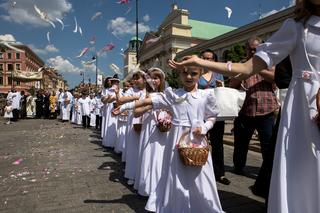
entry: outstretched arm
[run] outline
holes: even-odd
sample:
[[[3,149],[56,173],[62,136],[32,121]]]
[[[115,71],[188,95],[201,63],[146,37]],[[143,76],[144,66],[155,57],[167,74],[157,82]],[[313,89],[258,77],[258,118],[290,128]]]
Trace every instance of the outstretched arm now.
[[[148,105],[143,107],[138,107],[134,109],[134,117],[139,117],[143,115],[145,113],[152,109],[152,105]]]
[[[185,66],[198,66],[209,70],[213,70],[216,72],[226,76],[233,76],[239,74],[243,74],[250,75],[255,74],[265,69],[267,69],[267,65],[260,57],[256,56],[255,56],[244,63],[228,63],[216,62],[202,59],[194,55],[192,56],[186,56],[183,61],[179,62],[177,62],[173,60],[169,60],[168,63],[171,68],[181,70]]]

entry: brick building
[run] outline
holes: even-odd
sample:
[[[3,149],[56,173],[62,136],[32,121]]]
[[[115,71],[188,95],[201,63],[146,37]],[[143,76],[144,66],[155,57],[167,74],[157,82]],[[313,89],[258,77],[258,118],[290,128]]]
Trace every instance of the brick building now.
[[[39,68],[44,66],[43,60],[32,51],[29,47],[25,45],[15,44],[13,46],[24,51],[20,52],[7,48],[6,46],[0,44],[0,93],[7,93],[11,89],[15,89],[18,91],[27,90],[33,87],[40,87],[40,81],[27,81],[20,79],[15,79],[13,75],[13,71],[18,70],[29,72],[37,72]]]

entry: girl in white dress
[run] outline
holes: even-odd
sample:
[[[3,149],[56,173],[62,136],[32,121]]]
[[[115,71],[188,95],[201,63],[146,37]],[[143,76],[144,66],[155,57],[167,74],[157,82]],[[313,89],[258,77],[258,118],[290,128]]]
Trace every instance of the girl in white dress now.
[[[4,118],[7,118],[7,120],[6,124],[10,124],[11,123],[10,120],[11,119],[13,118],[13,112],[12,114],[13,107],[12,109],[11,101],[7,101],[6,103],[7,103],[4,109]]]
[[[92,93],[90,95],[90,100],[89,104],[90,108],[90,127],[95,127],[96,125],[96,117],[95,112],[96,102],[95,95],[96,94]]]
[[[151,192],[146,208],[148,211],[159,212],[184,212],[219,213],[223,212],[218,195],[212,163],[212,158],[207,158],[206,164],[201,167],[186,166],[180,161],[178,150],[176,146],[183,133],[191,131],[190,136],[199,139],[203,139],[208,130],[212,128],[217,116],[218,112],[213,91],[209,89],[205,90],[197,89],[197,83],[201,74],[202,70],[192,67],[181,72],[180,77],[184,88],[175,90],[171,88],[167,88],[164,93],[153,93],[150,98],[135,102],[135,107],[152,105],[152,109],[166,108],[173,112],[173,116],[172,127],[167,138],[164,153],[162,171],[160,179],[155,191]]]
[[[126,129],[128,121],[128,112],[126,111],[118,116],[118,125],[117,136],[118,134],[117,141],[115,149],[115,152],[120,153],[122,153],[122,161],[125,162],[125,137]],[[124,81],[123,84],[123,89],[120,89],[119,96],[120,94],[120,97],[124,96],[125,92],[130,88],[131,88],[131,85],[129,81]]]
[[[140,137],[139,145],[138,160],[136,171],[136,177],[134,187],[140,195],[145,196],[149,196],[151,192],[155,190],[161,176],[161,172],[163,159],[163,155],[165,144],[168,134],[167,132],[160,132],[157,126],[157,122],[156,118],[160,110],[152,110],[148,107],[142,107],[134,110],[135,116],[140,116],[143,112],[143,122],[142,129]],[[149,80],[146,88],[148,93],[157,92],[163,92],[165,87],[165,74],[161,69],[157,68],[149,68],[147,75]]]
[[[250,60],[244,64],[218,63],[205,61],[194,56],[189,56],[188,60],[178,63],[170,60],[169,65],[174,68],[180,68],[185,65],[196,65],[201,66],[225,75],[234,75],[238,73],[242,73],[250,75],[258,73],[262,70],[275,65],[289,55],[291,59],[292,67],[292,77],[284,103],[281,114],[281,119],[278,132],[276,146],[268,203],[268,213],[297,213],[304,212],[309,213],[320,212],[319,197],[320,199],[320,178],[319,174],[320,162],[320,146],[319,107],[316,102],[319,101],[319,93],[320,79],[319,75],[320,67],[320,0],[301,0],[296,3],[297,13],[296,19],[288,19],[283,25],[266,43],[262,44],[258,47],[256,55]]]
[[[103,138],[103,142],[104,146],[114,148],[116,144],[117,138],[117,117],[113,116],[111,112],[113,109],[116,102],[116,96],[115,91],[118,90],[119,86],[119,79],[115,78],[110,78],[111,86],[107,91],[107,96],[105,99],[105,101],[108,105],[106,109],[106,127],[105,134]]]
[[[136,169],[138,158],[138,150],[139,144],[140,132],[134,129],[134,125],[135,121],[139,122],[139,118],[134,118],[133,113],[129,112],[128,119],[128,125],[126,129],[125,147],[126,151],[125,177],[128,179],[128,185],[134,185],[134,180],[136,176]],[[146,83],[144,79],[144,71],[136,71],[132,76],[133,87],[128,90],[123,97],[119,97],[119,91],[117,91],[117,103],[122,104],[143,98],[144,98],[145,94],[145,87]]]
[[[101,101],[103,104],[103,105],[101,109],[102,113],[101,112],[102,116],[101,133],[101,138],[103,139],[104,136],[106,131],[107,115],[107,108],[108,104],[107,102],[108,94],[107,92],[110,87],[111,84],[110,79],[113,77],[107,76],[104,82],[104,87],[101,93]],[[106,146],[106,144],[102,143],[102,146]]]

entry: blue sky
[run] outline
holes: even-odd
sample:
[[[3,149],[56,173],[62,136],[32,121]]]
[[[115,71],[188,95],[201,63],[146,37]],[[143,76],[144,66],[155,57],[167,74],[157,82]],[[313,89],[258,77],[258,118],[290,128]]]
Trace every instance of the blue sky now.
[[[91,77],[91,82],[95,82],[95,65],[86,67],[81,64],[81,60],[89,60],[93,55],[93,51],[89,52],[80,59],[76,57],[84,47],[89,47],[93,50],[99,50],[107,44],[112,42],[116,47],[99,58],[98,63],[98,69],[106,75],[111,75],[113,74],[107,65],[114,63],[121,67],[123,66],[123,57],[120,53],[122,48],[125,49],[131,37],[135,36],[135,0],[130,1],[129,4],[118,4],[116,0],[14,0],[0,0],[0,39],[14,39],[18,42],[28,45],[44,60],[47,65],[55,66],[68,82],[71,88],[79,83],[81,80],[80,72],[85,72],[85,82]],[[268,15],[292,5],[292,0],[176,0],[178,7],[189,10],[191,20],[192,19],[239,27],[259,19],[259,6],[263,15]],[[155,30],[170,11],[173,0],[139,0],[139,18],[141,22],[140,30],[141,28],[140,37],[143,37],[145,32],[151,30]],[[55,28],[41,19],[34,9],[34,3],[43,11],[47,12],[49,19],[54,20]],[[83,32],[82,37],[79,33],[73,33],[75,26],[74,20],[75,16]],[[227,18],[226,6],[231,8],[233,12],[230,19]],[[62,32],[60,23],[54,19],[57,18],[62,19],[66,26]],[[91,22],[91,17],[99,11],[103,14]],[[89,42],[94,35],[96,38],[96,42],[93,46]],[[47,32],[50,32],[50,44],[47,38]]]

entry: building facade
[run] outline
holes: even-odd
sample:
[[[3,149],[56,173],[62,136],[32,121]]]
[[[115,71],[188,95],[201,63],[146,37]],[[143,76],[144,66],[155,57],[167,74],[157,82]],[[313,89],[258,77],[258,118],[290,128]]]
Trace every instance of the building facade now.
[[[202,43],[208,40],[226,33],[235,29],[234,27],[199,21],[190,19],[188,10],[183,9],[179,9],[177,5],[174,4],[171,11],[164,20],[156,32],[148,32],[146,33],[139,51],[139,62],[142,68],[148,68],[154,66],[155,63],[165,71],[170,70],[167,64],[167,60],[175,58],[178,53],[184,50]]]
[[[46,91],[58,91],[59,89],[68,90],[68,86],[62,75],[58,73],[58,72],[55,68],[49,67],[45,67],[43,71],[43,79],[41,82],[41,89],[43,89]]]
[[[243,26],[230,32],[224,34],[189,48],[184,50],[180,52],[176,55],[177,58],[181,58],[184,56],[193,54],[198,53],[206,49],[211,49],[217,54],[219,61],[225,61],[225,55],[233,46],[237,44],[244,45],[247,40],[253,36],[260,36],[263,40],[267,40],[275,31],[277,31],[286,19],[294,17],[294,7],[286,9],[270,16],[264,18]]]
[[[27,90],[32,87],[36,87],[41,83],[38,81],[26,81],[19,79],[14,79],[14,71],[18,70],[21,71],[34,72],[38,72],[39,68],[44,66],[44,63],[41,58],[36,55],[28,46],[24,45],[13,45],[17,48],[23,50],[23,52],[20,52],[13,50],[1,45],[0,48],[0,93],[7,93],[10,89],[15,89],[18,91]]]
[[[141,47],[142,41],[140,38],[132,37],[129,42],[129,46],[128,47],[124,52],[124,76],[128,76],[127,75],[131,68],[132,70],[137,64],[137,60],[136,49],[138,49]]]

